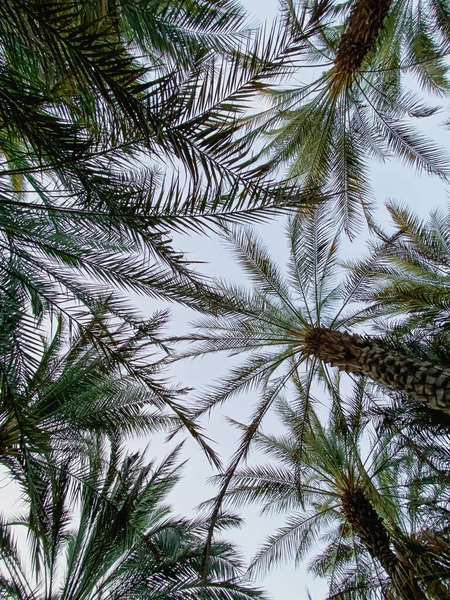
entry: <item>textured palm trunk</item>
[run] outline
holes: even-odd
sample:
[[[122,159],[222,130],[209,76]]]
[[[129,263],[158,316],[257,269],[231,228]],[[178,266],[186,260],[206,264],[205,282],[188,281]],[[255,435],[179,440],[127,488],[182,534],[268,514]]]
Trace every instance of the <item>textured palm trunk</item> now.
[[[363,61],[375,44],[393,0],[356,0],[352,7],[343,33],[340,41],[334,63],[333,76],[333,90],[338,91],[360,67]]]
[[[380,563],[389,577],[399,597],[403,600],[427,600],[426,596],[412,578],[407,568],[399,559],[391,548],[390,537],[380,517],[362,490],[357,488],[342,494],[342,507],[347,520],[372,557]]]
[[[305,354],[316,357],[325,362],[346,372],[359,374],[367,377],[391,389],[403,392],[413,399],[427,403],[429,407],[450,414],[450,368],[429,361],[414,359],[400,352],[391,350],[375,338],[363,337],[321,327],[316,327],[308,330],[303,339],[302,349]]]

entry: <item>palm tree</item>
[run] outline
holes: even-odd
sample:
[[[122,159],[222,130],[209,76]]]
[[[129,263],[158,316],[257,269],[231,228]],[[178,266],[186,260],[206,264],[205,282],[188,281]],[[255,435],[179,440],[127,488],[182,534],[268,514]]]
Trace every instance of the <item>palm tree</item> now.
[[[434,210],[427,221],[423,221],[408,208],[390,201],[387,205],[394,224],[394,233],[388,234],[377,226],[377,238],[372,243],[367,257],[361,260],[348,262],[346,266],[351,270],[351,277],[358,279],[365,273],[365,285],[358,291],[357,298],[369,305],[368,312],[377,319],[377,326],[395,347],[407,347],[410,354],[425,360],[430,359],[445,365],[449,365],[448,320],[449,251],[448,244],[450,227],[448,210]],[[449,463],[443,440],[447,436],[450,421],[407,400],[399,394],[393,394],[393,401],[386,406],[379,406],[378,412],[383,418],[384,426],[393,430],[417,453],[418,458],[433,467],[443,480],[448,480]]]
[[[334,403],[327,426],[322,424],[313,407],[314,401],[298,377],[295,397],[292,403],[282,402],[279,406],[279,414],[286,432],[279,436],[257,434],[254,444],[272,459],[271,463],[242,468],[232,476],[225,500],[233,505],[254,502],[261,504],[263,514],[289,514],[286,525],[269,537],[252,562],[251,572],[264,572],[272,566],[287,559],[303,561],[319,542],[323,548],[320,554],[310,560],[309,569],[316,575],[329,578],[329,598],[397,598],[405,600],[450,598],[448,570],[448,520],[434,531],[429,510],[437,496],[431,492],[429,473],[390,436],[381,435],[369,426],[364,385],[355,386],[347,403],[339,391],[339,382],[333,388]],[[436,542],[441,540],[441,552],[436,552]]]
[[[224,298],[220,306],[224,314],[204,318],[195,323],[199,333],[187,337],[196,344],[180,357],[199,356],[209,353],[249,354],[248,359],[221,382],[195,401],[198,416],[237,393],[261,384],[266,390],[265,398],[254,419],[258,421],[295,370],[306,360],[312,376],[321,368],[318,361],[335,367],[344,372],[365,377],[391,390],[397,390],[429,407],[448,414],[450,410],[450,371],[447,364],[415,357],[406,348],[394,348],[381,337],[371,337],[350,332],[372,315],[363,306],[351,307],[351,303],[358,299],[359,290],[367,283],[366,273],[363,269],[348,279],[339,281],[338,251],[338,233],[333,237],[330,217],[322,206],[309,220],[295,219],[290,221],[287,234],[290,254],[286,278],[252,231],[228,230],[225,235],[254,287],[250,290],[221,281],[216,281],[217,289]]]
[[[450,23],[447,2],[425,3],[415,6],[390,0],[375,2],[368,0],[357,0],[349,3],[343,8],[342,24],[337,42],[333,68],[330,76],[333,93],[337,94],[339,90],[350,86],[359,72],[364,70],[365,66],[378,59],[381,68],[388,63],[391,68],[396,64],[401,71],[409,69],[419,77],[419,82],[433,90],[446,89],[448,85],[445,79],[446,68],[443,57],[448,47]],[[388,74],[390,78],[399,76],[395,74]]]
[[[411,400],[432,415],[434,421],[448,425],[450,370],[447,363],[430,358],[427,345],[412,350],[408,344],[394,344],[390,338],[361,335],[350,332],[371,318],[373,310],[356,301],[368,280],[363,269],[344,279],[338,263],[339,233],[333,235],[333,218],[322,204],[308,219],[294,218],[288,223],[287,236],[290,253],[286,277],[271,258],[267,250],[252,231],[225,229],[224,234],[248,276],[251,287],[234,285],[220,280],[216,281],[216,289],[222,298],[219,315],[206,317],[196,322],[197,332],[179,339],[193,341],[191,349],[179,354],[178,359],[218,353],[247,357],[226,376],[193,398],[190,418],[198,418],[235,395],[259,388],[262,395],[252,410],[251,419],[229,464],[212,513],[210,531],[211,537],[229,483],[240,463],[248,454],[251,441],[274,402],[298,370],[305,369],[307,374],[306,388],[310,391],[315,381],[332,381],[329,364],[350,375],[371,380],[409,406]]]
[[[369,184],[371,159],[385,161],[394,154],[404,163],[429,173],[448,179],[448,156],[441,148],[412,125],[411,119],[434,115],[440,108],[426,105],[419,95],[405,87],[404,74],[414,74],[422,88],[442,96],[448,95],[449,86],[445,56],[449,45],[450,13],[447,1],[417,3],[392,0],[358,0],[341,3],[326,0],[322,2],[287,3],[287,26],[298,32],[303,31],[303,23],[309,19],[317,24],[317,29],[309,38],[310,45],[303,53],[303,71],[299,69],[299,76],[309,82],[283,89],[275,88],[267,93],[272,106],[249,120],[253,127],[252,135],[269,135],[262,154],[261,173],[287,166],[289,176],[299,181],[319,199],[333,206],[340,223],[351,236],[357,228],[361,217],[361,207],[366,218],[372,223],[371,208],[373,200]],[[306,74],[313,69],[314,75],[309,79]]]
[[[218,539],[214,544],[212,566],[209,579],[203,583],[199,574],[202,553],[205,524],[201,519],[191,520],[173,517],[164,500],[179,478],[178,450],[158,465],[145,463],[139,454],[124,454],[124,449],[116,438],[105,456],[99,447],[92,447],[81,487],[74,485],[65,466],[51,474],[42,493],[43,503],[47,507],[42,531],[31,530],[26,520],[22,523],[28,530],[32,551],[31,560],[23,561],[14,541],[14,526],[3,520],[1,530],[2,577],[0,583],[0,596],[26,600],[34,600],[57,597],[61,599],[117,599],[138,598],[179,600],[198,598],[224,600],[240,600],[263,597],[260,591],[242,583],[242,566],[234,546]],[[226,528],[239,523],[239,518],[223,515],[222,526]],[[75,511],[73,493],[78,501]]]
[[[2,333],[0,359],[0,464],[8,470],[8,476],[17,482],[29,500],[32,514],[37,519],[42,510],[39,490],[42,485],[42,474],[72,458],[71,466],[82,461],[94,439],[105,440],[114,435],[137,436],[163,429],[180,421],[196,435],[196,429],[184,416],[182,408],[177,406],[177,398],[181,390],[169,387],[161,378],[161,369],[156,353],[160,328],[164,325],[167,315],[161,313],[150,320],[140,336],[109,328],[108,344],[116,350],[111,354],[105,352],[102,346],[93,344],[92,337],[101,340],[105,335],[105,316],[100,313],[82,330],[70,330],[68,323],[59,316],[53,335],[42,337],[41,344],[31,343],[33,354],[27,354],[27,336],[36,337],[35,324],[18,317],[3,304]],[[163,410],[172,407],[172,416]],[[202,435],[195,436],[202,443]]]

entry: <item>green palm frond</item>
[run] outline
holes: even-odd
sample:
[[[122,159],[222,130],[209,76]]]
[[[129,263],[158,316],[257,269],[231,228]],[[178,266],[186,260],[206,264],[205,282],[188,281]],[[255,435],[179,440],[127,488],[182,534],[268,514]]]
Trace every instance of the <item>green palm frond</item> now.
[[[171,58],[175,67],[184,59],[186,66],[194,64],[197,56],[210,52],[230,52],[235,49],[236,43],[247,37],[250,28],[247,24],[247,15],[241,6],[233,0],[226,0],[212,4],[208,2],[187,2],[183,0],[162,2],[148,2],[144,4],[131,0],[121,2],[120,11],[116,9],[117,18],[122,19],[119,29],[124,32],[122,37],[139,46],[140,51],[156,62],[162,56]]]
[[[202,397],[196,399],[195,404],[198,409],[198,414],[237,393],[279,378],[280,382],[285,380],[286,372],[296,372],[296,368],[304,359],[301,349],[302,337],[308,328],[318,324],[334,328],[347,327],[358,320],[358,313],[347,312],[347,305],[352,301],[343,284],[339,282],[338,250],[339,244],[337,236],[330,232],[329,221],[325,215],[325,208],[321,205],[309,219],[292,219],[286,232],[290,251],[287,276],[283,274],[279,266],[274,263],[265,247],[251,230],[226,230],[226,238],[253,285],[251,290],[221,281],[216,283],[218,293],[223,299],[219,304],[221,314],[216,317],[208,316],[196,321],[197,332],[188,338],[196,343],[193,348],[181,354],[179,358],[199,356],[211,353],[226,352],[231,355],[249,353],[244,362]],[[337,308],[343,299],[343,309]]]
[[[108,323],[107,315],[98,308],[94,319],[78,329],[60,316],[45,327],[55,326],[51,336],[43,335],[45,330],[27,315],[17,314],[17,303],[4,304],[0,362],[0,461],[19,484],[29,500],[34,522],[39,523],[45,513],[40,504],[40,491],[48,468],[58,469],[71,456],[70,476],[77,480],[77,468],[83,468],[84,458],[95,439],[104,441],[118,434],[129,437],[172,429],[181,425],[193,435],[214,464],[218,465],[218,459],[203,436],[201,428],[194,423],[180,401],[185,390],[169,385],[162,372],[162,359],[169,350],[161,340],[161,331],[167,320],[167,312],[155,313],[152,318],[125,329]],[[23,345],[29,334],[34,343],[32,355],[24,353]]]
[[[233,0],[159,3],[128,0],[116,3],[53,0],[44,6],[39,3],[9,0],[0,7],[0,77],[3,83],[0,98],[0,119],[3,125],[0,137],[0,214],[2,278],[16,278],[32,301],[35,311],[45,316],[61,310],[72,319],[75,305],[92,314],[92,306],[116,295],[114,314],[130,314],[117,288],[184,303],[201,310],[210,309],[216,297],[172,244],[172,231],[200,231],[227,220],[263,219],[305,201],[305,195],[298,186],[253,174],[250,152],[252,141],[239,134],[245,125],[240,118],[248,109],[256,93],[287,70],[286,64],[306,43],[314,24],[305,24],[305,32],[294,36],[280,21],[270,32],[255,33],[245,25],[246,13]]]
[[[427,222],[422,221],[411,211],[401,204],[391,202],[387,206],[395,226],[395,233],[389,236],[380,229],[378,239],[372,246],[369,259],[348,264],[354,274],[366,272],[367,285],[360,293],[360,297],[373,304],[376,309],[394,317],[401,317],[406,329],[408,322],[412,328],[427,324],[440,325],[445,332],[448,319],[448,297],[450,260],[449,255],[450,232],[448,210],[434,210]]]

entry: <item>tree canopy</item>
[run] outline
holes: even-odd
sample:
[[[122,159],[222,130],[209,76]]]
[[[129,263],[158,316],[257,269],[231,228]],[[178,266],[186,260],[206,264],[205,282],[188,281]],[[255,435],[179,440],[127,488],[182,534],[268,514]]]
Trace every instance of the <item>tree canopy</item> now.
[[[450,598],[449,479],[450,388],[449,289],[450,216],[447,208],[434,208],[426,221],[400,200],[386,203],[394,226],[379,222],[370,179],[373,162],[394,159],[449,184],[450,155],[424,130],[423,123],[445,113],[449,94],[450,5],[448,0],[283,0],[273,25],[260,26],[236,0],[4,0],[0,5],[0,462],[8,485],[18,486],[22,504],[0,515],[0,598],[22,600],[181,599],[240,600],[267,597],[250,579],[284,560],[309,561],[310,572],[328,581],[328,599],[440,600]],[[176,517],[164,500],[180,479],[182,446],[172,439],[182,431],[194,438],[211,464],[218,492],[190,517]],[[178,233],[214,236],[227,244],[246,276],[243,286],[205,274],[174,238]],[[238,548],[223,537],[226,530],[244,525],[241,516],[226,510],[246,503],[261,503],[265,514],[285,513],[287,525],[267,537],[247,568]],[[233,422],[241,435],[225,467],[204,417],[239,394],[250,408],[248,423]],[[238,357],[228,373],[199,390],[173,380],[174,362],[215,354]],[[286,269],[279,267],[254,225],[284,218],[289,256]],[[194,331],[177,322],[175,334],[166,332],[174,302],[196,313]],[[366,255],[343,261],[341,251],[364,228],[369,237]],[[144,445],[162,432],[168,445],[167,459],[150,460]],[[262,429],[278,414],[280,434]],[[136,294],[148,301],[146,312],[135,309]],[[244,464],[252,452],[258,453],[257,464]]]

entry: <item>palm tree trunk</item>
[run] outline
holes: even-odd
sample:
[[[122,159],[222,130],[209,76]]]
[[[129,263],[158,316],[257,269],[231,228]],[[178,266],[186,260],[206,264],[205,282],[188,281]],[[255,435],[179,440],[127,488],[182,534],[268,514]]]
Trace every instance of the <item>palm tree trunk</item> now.
[[[337,91],[360,67],[364,59],[373,47],[377,39],[393,0],[356,0],[352,7],[340,41],[334,63],[333,76],[333,89]]]
[[[400,352],[389,349],[379,339],[353,335],[343,332],[320,327],[313,327],[306,332],[302,345],[302,351],[309,356],[313,356],[342,370],[349,373],[356,373],[367,377],[391,389],[401,391],[413,399],[426,402],[429,407],[450,414],[450,368],[430,361],[415,359]]]
[[[372,557],[380,563],[389,577],[397,593],[402,600],[428,600],[418,585],[412,578],[406,564],[404,566],[391,548],[391,540],[382,520],[364,493],[359,487],[345,492],[342,497],[342,507],[347,520]]]

